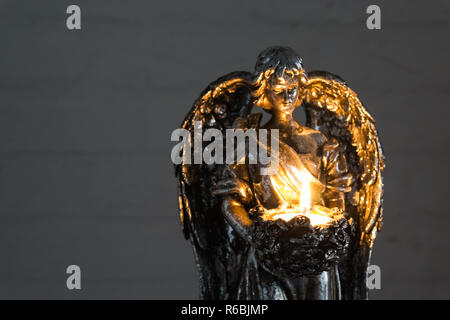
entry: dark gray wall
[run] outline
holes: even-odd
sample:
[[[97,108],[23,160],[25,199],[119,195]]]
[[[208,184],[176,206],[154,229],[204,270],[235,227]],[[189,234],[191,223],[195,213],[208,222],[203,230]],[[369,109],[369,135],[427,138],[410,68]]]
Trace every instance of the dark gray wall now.
[[[324,69],[341,75],[362,98],[377,121],[386,155],[385,188],[385,225],[377,240],[372,262],[382,267],[382,290],[371,293],[373,298],[450,298],[449,211],[447,206],[449,169],[449,57],[450,1],[374,1],[382,8],[382,31],[368,31],[365,26],[365,10],[372,1],[226,1],[222,2],[166,1],[25,1],[0,1],[0,298],[196,298],[198,294],[196,273],[190,245],[182,238],[178,222],[175,180],[170,159],[170,133],[178,126],[193,101],[207,83],[232,70],[252,70],[257,54],[268,45],[281,44],[293,47],[302,55],[308,70]],[[82,31],[68,31],[65,26],[66,7],[74,2],[82,8]],[[70,263],[82,267],[82,291],[67,291],[65,269]]]

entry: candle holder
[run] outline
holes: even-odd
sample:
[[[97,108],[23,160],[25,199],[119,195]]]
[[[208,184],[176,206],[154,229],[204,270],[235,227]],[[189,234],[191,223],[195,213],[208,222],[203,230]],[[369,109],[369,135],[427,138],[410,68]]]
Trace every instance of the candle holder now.
[[[254,73],[240,71],[230,73],[211,83],[194,103],[177,134],[182,139],[172,153],[178,185],[180,216],[185,237],[191,241],[200,277],[200,296],[205,299],[367,299],[366,275],[375,238],[381,227],[384,159],[374,120],[359,99],[342,78],[325,71],[306,72],[300,56],[289,47],[269,47],[258,55]],[[296,107],[302,107],[306,114],[306,124],[297,123],[292,114]],[[262,122],[262,114],[254,110],[265,110],[272,116],[267,122]]]
[[[351,219],[346,218],[342,210],[322,207],[315,209],[315,213],[306,213],[302,214],[292,211],[267,213],[264,209],[254,208],[250,210],[250,215],[253,221],[251,233],[257,259],[266,271],[280,277],[296,278],[304,276],[318,275],[330,269],[339,262],[344,260],[348,251],[351,237],[355,235],[355,229]]]

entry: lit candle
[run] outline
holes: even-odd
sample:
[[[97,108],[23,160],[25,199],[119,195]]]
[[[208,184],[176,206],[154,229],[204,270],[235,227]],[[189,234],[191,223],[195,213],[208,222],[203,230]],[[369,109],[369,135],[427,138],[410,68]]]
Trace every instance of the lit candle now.
[[[281,219],[285,221],[289,221],[298,216],[304,216],[309,219],[312,226],[327,225],[331,223],[333,219],[330,215],[332,211],[325,207],[315,205],[308,213],[302,213],[293,209],[289,209],[282,212],[278,210],[270,212],[266,217],[266,219],[274,220]]]

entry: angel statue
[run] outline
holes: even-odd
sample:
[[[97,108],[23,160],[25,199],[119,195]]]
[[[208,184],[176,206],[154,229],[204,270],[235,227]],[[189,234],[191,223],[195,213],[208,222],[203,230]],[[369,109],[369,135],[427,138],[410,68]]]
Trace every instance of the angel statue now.
[[[211,83],[194,103],[181,127],[192,135],[200,122],[202,130],[213,128],[224,135],[227,130],[257,130],[257,145],[277,159],[277,170],[265,175],[261,169],[269,164],[250,161],[249,142],[245,144],[243,157],[232,163],[192,163],[187,161],[174,165],[178,184],[180,216],[184,235],[192,244],[200,280],[200,294],[203,299],[368,299],[367,274],[373,243],[382,221],[383,167],[383,156],[374,121],[357,96],[340,77],[324,71],[305,72],[300,56],[291,48],[276,46],[262,51],[258,56],[254,72],[232,72]],[[293,110],[301,105],[306,114],[306,125],[299,124],[293,117]],[[191,155],[195,150],[191,138],[182,151]],[[262,113],[252,112],[256,109],[268,111],[270,119],[263,123]],[[227,145],[223,144],[223,152],[228,152]],[[271,139],[262,135],[270,132]]]

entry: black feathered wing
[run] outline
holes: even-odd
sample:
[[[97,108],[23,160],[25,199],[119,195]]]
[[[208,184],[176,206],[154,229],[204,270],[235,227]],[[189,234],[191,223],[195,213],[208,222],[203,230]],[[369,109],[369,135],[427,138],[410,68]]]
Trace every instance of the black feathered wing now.
[[[220,174],[223,168],[220,164],[190,164],[185,163],[175,166],[175,171],[178,182],[180,218],[185,237],[192,243],[199,273],[201,297],[205,299],[234,299],[232,295],[238,284],[239,269],[242,265],[240,261],[248,245],[240,238],[226,221],[221,211],[219,198],[214,195],[212,191],[220,178]],[[230,127],[236,118],[249,114],[252,106],[251,91],[251,74],[247,72],[234,72],[220,78],[209,85],[195,102],[182,124],[182,128],[194,132],[194,122],[201,121],[203,129],[212,128],[223,130]],[[192,143],[188,148],[194,148]]]
[[[351,192],[345,194],[346,210],[352,217],[357,225],[357,234],[352,245],[353,249],[348,258],[340,269],[343,284],[344,298],[358,299],[367,297],[366,280],[366,269],[370,260],[371,249],[377,232],[381,229],[382,217],[382,205],[383,189],[382,172],[384,167],[382,149],[375,126],[375,121],[367,111],[354,91],[349,88],[341,78],[330,73],[322,71],[308,72],[304,103],[307,116],[307,126],[320,131],[330,139],[336,139],[346,157],[349,170],[352,174],[354,179]]]

